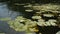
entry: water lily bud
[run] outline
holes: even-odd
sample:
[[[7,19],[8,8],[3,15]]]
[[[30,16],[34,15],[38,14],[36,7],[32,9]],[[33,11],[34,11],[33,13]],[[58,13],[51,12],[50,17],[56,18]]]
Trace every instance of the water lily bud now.
[[[53,19],[49,19],[48,21],[51,22],[57,22],[57,21]]]

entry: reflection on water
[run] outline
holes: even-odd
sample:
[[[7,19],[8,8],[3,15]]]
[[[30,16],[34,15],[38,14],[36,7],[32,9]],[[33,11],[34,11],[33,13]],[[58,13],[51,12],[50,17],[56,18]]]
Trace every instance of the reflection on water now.
[[[7,5],[4,1],[4,3],[0,3],[0,18],[4,18],[9,17],[12,19],[13,19],[18,16],[21,15],[23,15],[19,12],[13,11],[8,9]],[[7,34],[17,34],[17,33],[19,34],[21,33],[19,32],[17,32],[9,27],[9,25],[4,21],[0,21],[0,32],[3,32]],[[25,33],[22,32],[21,34],[23,34]]]
[[[13,10],[9,10],[6,3],[0,3],[0,18],[11,17],[11,18],[15,18],[17,16],[21,14],[22,13],[11,11]]]

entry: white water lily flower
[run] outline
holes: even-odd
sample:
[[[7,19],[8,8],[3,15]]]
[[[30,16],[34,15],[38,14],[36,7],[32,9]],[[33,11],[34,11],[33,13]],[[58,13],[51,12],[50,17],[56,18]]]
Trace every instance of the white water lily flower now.
[[[33,16],[32,19],[41,19],[41,16]]]
[[[59,16],[60,18],[60,13]]]
[[[41,12],[35,12],[38,14],[43,13]]]
[[[24,11],[30,12],[34,11],[32,10],[28,9]]]
[[[45,20],[41,19],[39,19],[37,23],[39,26],[48,26],[45,24]]]
[[[41,34],[43,33],[38,33]]]
[[[51,26],[51,24],[47,21],[45,22],[46,26]]]
[[[43,16],[48,17],[54,17],[54,15],[50,14],[43,14]]]
[[[55,21],[57,20],[51,19],[47,21],[53,26],[56,26],[58,24],[54,23],[58,21]]]
[[[50,22],[52,26],[56,26],[57,24],[53,22]]]
[[[54,19],[50,19],[47,21],[52,22],[58,22]]]
[[[34,28],[29,28],[29,30],[33,32],[34,30]]]
[[[56,13],[60,13],[60,11],[52,11],[50,12]]]
[[[37,22],[37,25],[41,26],[45,26],[45,22]]]
[[[16,18],[15,21],[22,22],[24,22],[26,19],[21,16],[20,16]]]
[[[26,7],[32,7],[31,3],[30,5],[23,6]]]
[[[25,22],[26,25],[30,27],[36,26],[37,24],[36,25],[37,22],[36,21],[32,21],[29,19],[28,18]]]
[[[35,21],[27,21],[26,24],[27,26],[32,27],[37,25]]]
[[[55,34],[60,34],[60,31],[59,31]]]
[[[21,20],[18,22],[24,22],[26,20]]]
[[[33,6],[33,9],[36,10],[40,10],[40,6]]]

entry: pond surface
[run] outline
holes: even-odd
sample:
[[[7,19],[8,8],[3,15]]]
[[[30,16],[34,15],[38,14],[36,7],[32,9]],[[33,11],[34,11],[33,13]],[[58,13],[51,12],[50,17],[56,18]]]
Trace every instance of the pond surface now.
[[[18,16],[22,15],[20,12],[11,10],[9,9],[7,3],[5,2],[1,3],[0,4],[0,18],[4,18],[9,17],[13,20],[14,19]],[[8,34],[24,34],[26,32],[16,32],[14,29],[10,28],[6,21],[0,21],[0,32],[2,32]]]
[[[0,3],[0,18],[4,18],[9,17],[12,19],[15,19],[17,16],[22,15],[20,12],[13,11],[8,9],[8,7],[6,2],[2,2],[4,3]],[[7,21],[0,21],[0,32],[3,32],[7,34],[25,34],[22,32],[17,32],[11,28],[9,26],[6,22]]]

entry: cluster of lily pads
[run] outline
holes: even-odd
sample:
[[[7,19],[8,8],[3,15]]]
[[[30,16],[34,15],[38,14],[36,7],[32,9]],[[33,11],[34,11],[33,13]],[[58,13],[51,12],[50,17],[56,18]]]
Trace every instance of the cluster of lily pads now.
[[[60,5],[55,5],[55,4],[45,4],[45,5],[41,5],[41,6],[33,6],[33,8],[34,10],[39,10],[39,11],[36,11],[37,16],[35,15],[35,19],[37,19],[38,18],[38,20],[40,20],[39,24],[41,22],[41,19],[42,19],[42,22],[44,22],[45,24],[44,26],[49,26],[50,23],[50,27],[52,25],[52,26],[57,26],[56,22],[57,23],[59,18],[58,17],[60,17],[59,15],[60,15]],[[51,18],[53,17],[53,18],[56,17],[56,19],[48,19],[48,21],[45,21],[44,18],[42,18],[42,16],[44,17]],[[41,15],[42,15],[42,16]],[[34,17],[34,16],[33,16]],[[40,18],[39,18],[40,17]]]
[[[7,24],[9,24],[11,28],[15,29],[17,31],[21,31],[19,32],[24,31],[28,33],[32,33],[31,34],[34,32],[38,32],[39,31],[37,27],[36,21],[33,21],[29,19],[23,18],[22,16],[18,16],[15,20],[9,21],[9,23]]]
[[[59,14],[60,13],[60,5],[46,4],[45,5],[35,5],[34,7],[33,5],[28,5],[23,7],[29,7],[29,8],[32,8],[32,10],[26,10],[27,12],[33,12],[33,10],[38,10],[35,12],[34,16],[31,17],[34,20],[28,19],[23,17],[23,16],[18,16],[15,20],[9,21],[9,23],[8,23],[10,25],[11,28],[15,29],[16,31],[25,31],[25,32],[38,32],[39,31],[37,25],[39,25],[39,26],[58,26],[57,22],[59,21],[57,19],[58,19],[58,17],[60,17]],[[47,18],[56,17],[57,19],[48,19],[47,21],[43,17],[47,17]],[[42,17],[42,16],[44,16]],[[36,21],[37,20],[37,21]],[[59,22],[60,23],[60,22]]]

